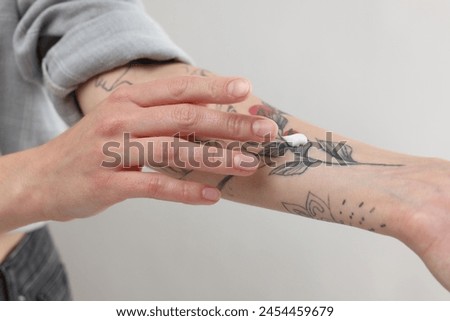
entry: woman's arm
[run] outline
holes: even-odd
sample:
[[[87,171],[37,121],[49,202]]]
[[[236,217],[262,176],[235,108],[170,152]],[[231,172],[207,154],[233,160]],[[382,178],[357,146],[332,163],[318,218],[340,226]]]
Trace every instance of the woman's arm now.
[[[182,180],[193,180],[219,187],[224,198],[234,201],[272,209],[306,217],[347,225],[395,237],[404,242],[421,257],[435,276],[446,288],[450,290],[450,259],[447,254],[450,250],[450,162],[442,160],[411,156],[383,150],[322,129],[282,112],[253,95],[242,102],[233,104],[208,104],[210,108],[223,111],[264,116],[276,122],[279,126],[277,137],[270,142],[257,146],[246,144],[244,149],[257,155],[260,161],[259,170],[253,176],[241,177],[202,173],[194,170],[182,171],[164,171]],[[94,95],[100,100],[118,83],[139,82],[182,75],[213,76],[209,72],[184,64],[128,66],[105,78],[94,78],[79,90],[79,94]],[[307,145],[296,147],[289,146],[281,136],[295,132],[305,133],[309,141]],[[230,142],[221,141],[222,146]]]
[[[215,187],[203,183],[188,181],[183,182],[159,173],[142,173],[139,167],[144,165],[140,155],[112,145],[116,142],[121,141],[126,133],[130,139],[130,145],[142,144],[142,153],[149,155],[159,155],[172,166],[177,166],[175,160],[202,159],[202,149],[192,155],[177,151],[172,147],[164,149],[175,142],[194,147],[193,143],[182,139],[184,133],[198,132],[203,135],[243,141],[250,140],[262,141],[267,132],[276,133],[276,124],[262,117],[252,117],[248,115],[234,115],[204,108],[205,103],[234,103],[247,97],[250,90],[249,82],[238,78],[204,78],[185,76],[157,80],[125,87],[119,91],[109,92],[95,108],[89,109],[90,99],[97,99],[95,95],[86,99],[83,93],[79,94],[81,107],[86,114],[79,122],[59,136],[43,145],[21,152],[0,157],[0,192],[2,196],[0,203],[0,234],[24,225],[40,221],[51,220],[64,221],[93,215],[120,201],[135,197],[147,197],[193,204],[212,204],[220,199],[220,191]],[[250,175],[256,171],[257,165],[242,167],[242,161],[255,158],[237,151],[231,152],[226,151],[222,156],[215,159],[223,164],[213,169],[201,164],[195,170],[220,172],[226,175]],[[111,166],[111,159],[110,154],[120,156],[119,162]],[[225,166],[225,159],[231,160],[231,166]]]

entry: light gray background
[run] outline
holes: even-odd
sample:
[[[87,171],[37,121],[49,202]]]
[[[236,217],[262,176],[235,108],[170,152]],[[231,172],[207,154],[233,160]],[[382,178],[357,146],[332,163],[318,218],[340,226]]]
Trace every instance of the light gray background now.
[[[242,75],[252,80],[255,93],[284,110],[320,126],[391,150],[450,159],[449,118],[450,90],[450,1],[441,0],[340,0],[213,0],[146,0],[145,4],[150,14],[163,26],[176,42],[192,55],[198,65],[225,75]],[[51,226],[70,274],[75,299],[160,300],[243,300],[295,300],[450,299],[450,295],[434,279],[417,256],[397,240],[359,230],[223,201],[213,207],[191,207],[151,200],[126,201],[91,219]]]

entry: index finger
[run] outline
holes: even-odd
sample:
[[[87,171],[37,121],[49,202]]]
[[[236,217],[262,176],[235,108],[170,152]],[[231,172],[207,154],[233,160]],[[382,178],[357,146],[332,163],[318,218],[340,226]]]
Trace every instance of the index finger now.
[[[136,84],[131,86],[123,87],[124,93],[129,100],[142,107],[182,103],[189,103],[204,104],[215,103],[219,104],[234,103],[241,101],[247,98],[251,91],[251,85],[249,81],[242,78],[185,76],[154,80],[146,83]],[[122,94],[119,88],[119,96]]]

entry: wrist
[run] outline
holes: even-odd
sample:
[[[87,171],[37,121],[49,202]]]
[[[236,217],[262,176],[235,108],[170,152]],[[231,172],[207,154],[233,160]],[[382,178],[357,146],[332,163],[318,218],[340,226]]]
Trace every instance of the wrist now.
[[[80,107],[84,114],[90,112],[93,108],[117,89],[121,87],[150,81],[165,78],[183,75],[186,75],[188,65],[183,63],[173,62],[148,62],[136,61],[95,76],[84,83],[76,90],[76,97]]]
[[[4,156],[1,157],[1,183],[0,190],[2,197],[0,201],[0,233],[6,232],[30,224],[45,220],[45,218],[42,214],[43,202],[45,199],[42,195],[37,173],[37,169],[33,169],[34,164],[40,160],[35,156],[36,152],[35,148],[24,151]]]

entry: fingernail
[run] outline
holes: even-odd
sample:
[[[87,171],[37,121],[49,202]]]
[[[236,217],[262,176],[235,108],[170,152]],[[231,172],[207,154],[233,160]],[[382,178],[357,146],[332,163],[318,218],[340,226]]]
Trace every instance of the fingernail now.
[[[220,191],[217,188],[207,187],[203,189],[202,194],[203,198],[209,201],[211,201],[215,202],[219,200],[221,196],[221,195]]]
[[[255,135],[259,136],[264,137],[268,135],[272,135],[277,129],[275,123],[269,120],[258,120],[253,123],[252,128],[253,131]]]
[[[238,154],[233,157],[234,166],[236,167],[245,170],[254,170],[257,165],[257,160],[255,157],[247,155],[242,154]]]
[[[242,97],[247,96],[250,90],[250,84],[247,80],[241,79],[235,79],[228,84],[227,89],[229,95],[236,97]]]

